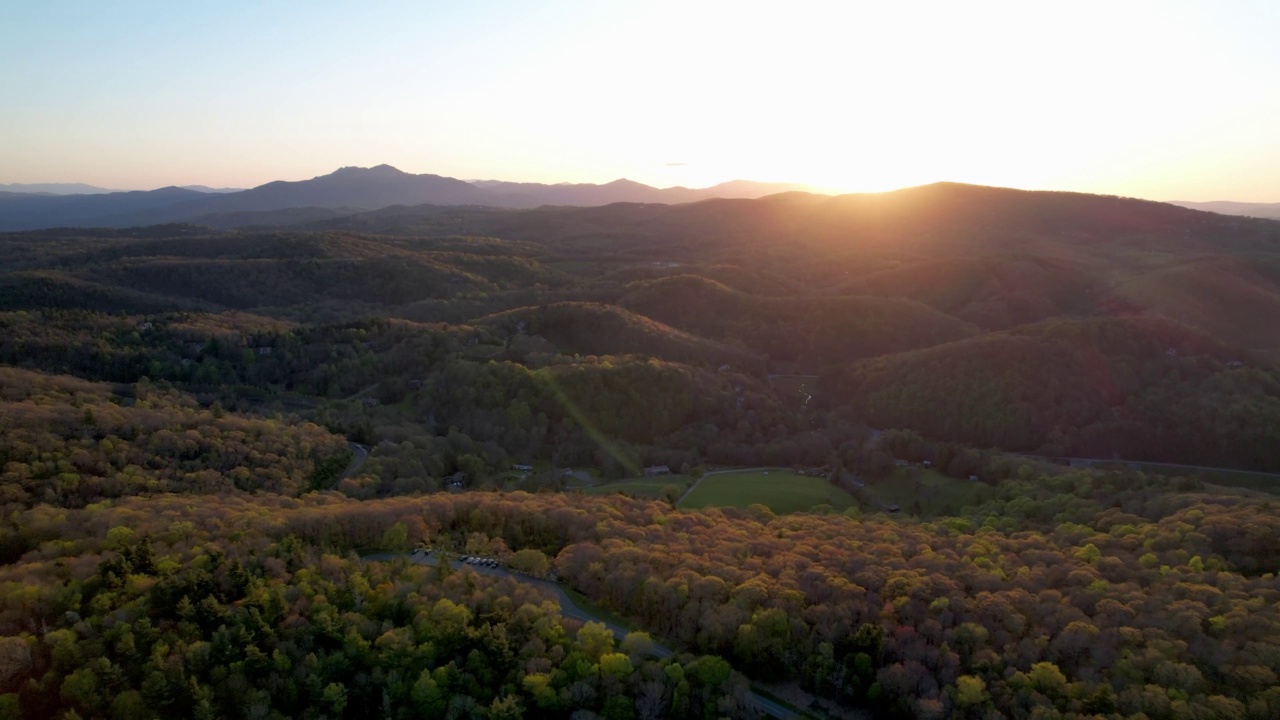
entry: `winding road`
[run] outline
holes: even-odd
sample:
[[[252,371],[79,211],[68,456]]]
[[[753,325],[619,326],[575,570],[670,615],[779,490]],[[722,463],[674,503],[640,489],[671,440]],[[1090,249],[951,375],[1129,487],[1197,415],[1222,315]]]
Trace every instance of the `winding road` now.
[[[578,606],[562,586],[557,583],[511,572],[501,567],[475,566],[466,564],[456,559],[451,559],[450,563],[455,569],[466,568],[476,573],[510,579],[546,590],[558,603],[562,615],[586,622],[596,622],[604,624],[620,642],[630,631],[591,613]],[[748,700],[766,715],[783,720],[792,720],[799,717],[796,713],[753,690],[748,695]],[[415,564],[438,565],[439,559],[435,553],[420,553],[410,554],[382,552],[363,556],[367,560],[384,562],[406,557]],[[654,641],[651,646],[652,655],[660,659],[671,658],[675,650]]]
[[[362,467],[369,454],[369,447],[353,442],[349,442],[349,446],[355,454],[355,456],[344,471],[334,483],[335,487],[339,483],[344,479],[353,475]]]

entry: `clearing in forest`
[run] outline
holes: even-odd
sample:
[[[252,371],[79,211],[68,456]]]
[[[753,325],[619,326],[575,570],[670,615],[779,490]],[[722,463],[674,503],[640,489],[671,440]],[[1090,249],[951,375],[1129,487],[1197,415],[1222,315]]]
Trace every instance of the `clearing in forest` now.
[[[725,473],[706,476],[684,499],[679,506],[683,509],[693,509],[707,507],[746,507],[752,504],[766,504],[776,515],[810,510],[814,505],[829,504],[837,513],[855,504],[855,500],[848,492],[829,483],[825,478],[800,475],[789,470],[754,470],[740,473]]]
[[[964,507],[979,504],[991,498],[995,490],[982,482],[948,477],[934,470],[915,467],[897,469],[890,477],[867,486],[866,491],[883,506],[897,504],[904,513],[928,516],[955,515]]]

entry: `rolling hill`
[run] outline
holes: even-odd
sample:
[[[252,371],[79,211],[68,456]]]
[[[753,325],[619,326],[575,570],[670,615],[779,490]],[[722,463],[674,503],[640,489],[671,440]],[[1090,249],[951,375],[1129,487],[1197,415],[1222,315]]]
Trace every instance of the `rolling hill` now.
[[[909,427],[927,435],[981,446],[1084,457],[1228,464],[1241,462],[1255,469],[1275,468],[1280,456],[1271,449],[1280,447],[1280,371],[1185,326],[1158,318],[1107,318],[1071,320],[1057,319],[889,357],[871,359],[825,377],[822,396],[826,402],[847,405],[878,427]]]
[[[935,438],[1028,451],[1267,468],[1280,462],[1272,453],[1280,332],[1280,222],[1201,212],[1159,203],[1070,193],[1032,192],[942,183],[885,194],[830,197],[792,192],[755,199],[711,199],[682,204],[622,203],[590,207],[547,206],[534,209],[401,204],[361,213],[315,206],[242,212],[243,221],[299,225],[219,231],[182,224],[125,229],[39,230],[0,235],[0,306],[17,312],[98,313],[151,313],[237,310],[292,323],[318,338],[345,337],[352,324],[408,320],[414,330],[369,332],[349,346],[352,360],[329,364],[330,340],[254,340],[268,347],[308,347],[286,365],[245,365],[243,348],[229,348],[207,363],[183,344],[112,355],[113,378],[157,362],[165,377],[187,382],[255,378],[348,395],[373,384],[377,401],[417,408],[411,422],[435,429],[448,412],[467,419],[461,431],[493,438],[508,402],[495,387],[573,378],[608,384],[615,400],[643,390],[623,387],[645,374],[631,366],[663,362],[715,377],[717,423],[732,428],[732,439],[704,422],[657,436],[626,434],[658,457],[697,460],[692,447],[723,462],[824,461],[852,431],[840,421],[913,429]],[[381,167],[247,192],[268,204],[352,182],[398,185],[404,173]],[[777,375],[819,375],[814,407],[768,378]],[[495,193],[498,185],[408,175],[410,185]],[[29,347],[58,348],[72,328],[42,340],[40,324],[23,323]],[[462,363],[429,390],[417,388],[447,356]],[[485,410],[470,414],[468,383],[485,385]],[[342,425],[376,437],[372,420],[343,418]],[[792,437],[804,427],[827,427],[832,437]],[[626,410],[610,407],[607,427],[623,428]],[[520,436],[519,447],[543,448],[537,433]]]
[[[616,306],[597,303],[563,302],[537,307],[519,308],[481,318],[477,323],[502,329],[513,337],[522,335],[547,340],[560,351],[584,355],[651,355],[682,363],[715,366],[727,365],[756,374],[762,373],[766,363],[761,356],[748,350],[689,334]]]
[[[1231,215],[1237,215],[1280,220],[1280,203],[1254,203],[1223,201],[1199,202],[1173,201],[1172,204],[1192,209]]]
[[[855,296],[823,297],[762,297],[735,290],[699,276],[686,275],[630,284],[618,304],[633,311],[687,331],[738,344],[768,355],[771,360],[784,362],[814,372],[830,364],[927,347],[968,337],[977,330],[971,325],[910,300]]]

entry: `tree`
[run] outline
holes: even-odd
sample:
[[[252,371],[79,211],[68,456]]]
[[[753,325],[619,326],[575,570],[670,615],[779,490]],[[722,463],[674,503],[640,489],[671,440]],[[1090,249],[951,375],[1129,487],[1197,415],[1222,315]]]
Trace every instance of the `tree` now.
[[[626,654],[620,653],[604,653],[599,660],[600,670],[603,675],[615,678],[620,680],[625,678],[631,674],[633,670],[633,666],[630,659]]]
[[[584,624],[577,633],[577,642],[582,645],[584,651],[594,661],[598,661],[604,655],[611,652],[614,647],[614,636],[607,626],[599,622],[590,621]]]
[[[957,705],[964,707],[970,707],[983,704],[987,698],[985,681],[978,677],[967,675],[962,675],[956,679],[956,690],[955,697]]]
[[[386,530],[382,538],[381,545],[383,549],[392,552],[402,553],[407,551],[409,545],[408,538],[408,528],[401,522],[396,522]]]
[[[544,576],[550,571],[550,561],[545,554],[539,550],[526,548],[518,551],[512,555],[508,561],[508,565],[513,569],[539,577]]]

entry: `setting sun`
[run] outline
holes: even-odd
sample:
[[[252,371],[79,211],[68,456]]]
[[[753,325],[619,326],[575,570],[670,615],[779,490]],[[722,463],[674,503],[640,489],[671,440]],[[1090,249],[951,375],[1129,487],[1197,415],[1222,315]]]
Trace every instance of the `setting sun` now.
[[[358,11],[342,3],[318,3],[302,15],[250,2],[211,7],[77,5],[70,32],[41,35],[36,25],[62,3],[6,9],[0,54],[15,71],[0,81],[6,96],[25,98],[0,124],[9,141],[0,152],[0,182],[30,182],[72,177],[109,186],[148,187],[186,182],[243,187],[283,177],[300,180],[340,166],[393,162],[402,169],[465,178],[600,183],[621,177],[657,185],[703,186],[736,178],[801,183],[832,191],[879,190],[945,180],[1034,188],[1065,188],[1167,199],[1274,199],[1280,144],[1273,130],[1280,103],[1273,91],[1280,64],[1273,33],[1279,12],[1274,4],[1069,3],[767,3],[503,4],[502,9],[389,2]],[[225,52],[221,32],[240,31],[234,54]]]
[[[1280,698],[1280,0],[771,0],[618,0],[0,0],[0,709],[0,720],[873,720],[1277,720]]]

